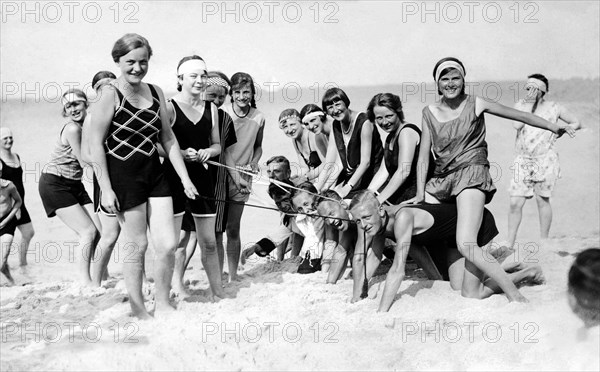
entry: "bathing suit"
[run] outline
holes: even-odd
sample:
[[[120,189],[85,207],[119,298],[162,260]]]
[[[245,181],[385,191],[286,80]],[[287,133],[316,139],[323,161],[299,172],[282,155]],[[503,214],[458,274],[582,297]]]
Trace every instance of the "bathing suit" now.
[[[398,138],[402,130],[407,129],[413,129],[421,138],[421,130],[414,124],[407,123],[401,128],[397,132],[389,134],[386,139],[383,156],[386,168],[388,172],[388,179],[380,189],[380,193],[386,187],[394,173],[398,170],[398,159],[399,153]],[[395,205],[412,198],[416,196],[417,182],[417,166],[420,147],[420,142],[415,149],[413,160],[410,169],[410,173],[403,183],[388,199],[391,204]],[[427,180],[433,173],[433,157],[430,153],[430,165]]]
[[[183,215],[188,202],[191,215],[198,217],[214,216],[216,212],[214,200],[214,185],[211,172],[200,162],[184,162],[189,176],[200,195],[194,200],[187,198],[180,178],[169,160],[165,159],[163,164],[173,197],[173,210],[175,215]],[[188,118],[175,100],[170,100],[175,112],[175,117],[172,126],[173,131],[181,149],[185,150],[189,148],[196,150],[209,148],[211,144],[210,139],[213,126],[218,124],[213,122],[211,102],[204,102],[204,111],[202,117],[195,123]]]
[[[299,148],[295,140],[293,142],[296,150],[301,157],[305,163],[310,169],[314,169],[320,166],[322,162],[317,151],[311,149],[310,144],[310,137],[308,140],[309,157],[307,159]]]
[[[428,106],[423,109],[423,119],[430,132],[433,152],[436,157],[434,174],[426,186],[426,191],[441,201],[452,202],[460,192],[471,187],[481,190],[486,196],[486,204],[491,201],[496,190],[489,172],[488,151],[485,139],[486,131],[483,113],[477,116],[475,111],[476,107],[476,97],[469,95],[466,99],[465,105],[458,118],[441,123],[437,120]]]
[[[355,119],[354,127],[347,145],[344,141],[344,136],[340,121],[334,120],[332,127],[334,137],[343,168],[337,180],[336,185],[347,182],[353,175],[361,161],[361,133],[364,123],[368,121],[366,113],[359,113]],[[371,143],[370,165],[357,184],[353,186],[352,191],[362,190],[367,188],[373,177],[379,168],[383,157],[383,151],[382,144],[378,130],[373,128]]]
[[[452,204],[418,204],[416,205],[408,205],[404,208],[414,208],[424,210],[433,216],[434,222],[432,226],[424,232],[412,236],[412,242],[418,244],[428,246],[434,246],[438,243],[445,243],[450,248],[457,248],[456,241],[456,231],[458,215],[456,205]],[[493,215],[485,207],[477,238],[477,246],[482,247],[491,242],[498,232]],[[403,209],[401,207],[396,213]]]
[[[215,232],[224,232],[226,228],[228,213],[228,205],[225,201],[228,197],[229,180],[228,176],[229,174],[226,168],[212,165],[208,165],[211,172],[215,187],[214,193],[216,210]],[[221,151],[220,155],[210,159],[219,163],[225,163],[225,150],[237,142],[237,138],[232,119],[225,111],[218,109],[220,139],[221,147]]]
[[[15,221],[17,226],[26,224],[31,222],[31,219],[27,209],[25,206],[25,191],[23,181],[23,170],[21,165],[14,167],[10,166],[5,162],[0,159],[3,167],[2,174],[2,178],[11,181],[15,186],[23,202],[20,208],[21,217]],[[20,163],[19,155],[16,155],[19,160]]]
[[[156,90],[152,85],[148,84],[152,97],[152,107],[140,109],[132,105],[119,90],[115,87],[119,102],[108,130],[105,142],[105,148],[108,171],[112,186],[120,205],[120,210],[124,211],[145,203],[151,197],[166,197],[171,196],[170,190],[161,165],[156,145],[162,125],[160,115],[160,99]]]
[[[51,155],[51,159],[42,171],[39,181],[38,188],[42,203],[48,217],[52,217],[56,215],[56,210],[79,204],[82,206],[93,203],[87,193],[81,180],[83,174],[83,170],[72,149],[69,144],[64,144],[61,139],[62,133],[68,124],[67,122],[61,131],[55,148]]]

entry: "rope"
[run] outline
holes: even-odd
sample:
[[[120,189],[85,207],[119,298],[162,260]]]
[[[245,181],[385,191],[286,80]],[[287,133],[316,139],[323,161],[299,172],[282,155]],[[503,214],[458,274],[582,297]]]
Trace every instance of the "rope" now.
[[[364,255],[363,260],[364,274],[364,278],[361,296],[359,296],[363,299],[364,299],[368,297],[368,289],[367,268],[367,253],[366,236],[366,232],[363,228],[363,241]]]
[[[313,193],[307,190],[296,187],[274,179],[270,178],[268,182],[272,183],[281,188],[289,194],[289,190],[285,189],[286,188],[293,189],[297,191],[304,192],[317,197],[339,203],[341,202],[337,200],[332,198],[325,197],[317,193]],[[237,171],[255,177],[257,173],[250,172],[242,170],[220,163],[209,160],[208,159],[205,163],[224,168]]]

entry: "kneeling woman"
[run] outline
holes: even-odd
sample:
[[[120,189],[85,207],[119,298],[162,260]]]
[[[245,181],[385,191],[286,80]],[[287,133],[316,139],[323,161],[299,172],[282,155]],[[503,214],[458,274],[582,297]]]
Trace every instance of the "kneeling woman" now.
[[[43,169],[39,184],[39,191],[45,211],[48,217],[58,216],[67,226],[77,233],[82,253],[80,268],[80,279],[83,284],[88,285],[92,283],[90,275],[90,264],[99,236],[99,222],[97,217],[94,213],[92,202],[83,185],[82,180],[84,162],[81,157],[81,144],[82,126],[87,114],[88,101],[85,93],[77,89],[67,91],[62,97],[63,109],[63,116],[71,119],[62,128],[55,148],[47,165]]]
[[[217,107],[211,102],[202,100],[202,94],[206,88],[207,76],[206,65],[201,57],[194,55],[183,58],[179,63],[177,72],[178,78],[177,88],[180,93],[169,99],[168,107],[172,129],[182,150],[187,171],[199,193],[199,197],[194,200],[188,200],[175,169],[169,160],[165,160],[165,170],[173,195],[173,209],[175,217],[175,233],[179,234],[187,202],[194,220],[198,241],[202,251],[202,262],[207,274],[213,295],[223,298],[223,292],[219,261],[216,248],[215,229],[216,206],[214,200],[214,181],[204,162],[213,157],[220,155],[221,151],[219,136],[218,114]],[[177,247],[173,284],[175,291],[185,295],[183,280],[185,268],[185,247]]]
[[[318,190],[327,190],[331,184],[335,185],[334,190],[342,197],[348,196],[350,192],[354,192],[367,188],[374,175],[378,171],[383,155],[382,145],[378,131],[371,122],[369,122],[365,113],[353,111],[349,108],[350,100],[344,91],[338,88],[331,88],[326,91],[322,100],[323,109],[334,119],[328,145],[326,160],[327,165],[333,165],[338,155],[343,166],[335,181],[331,173],[332,169],[328,166],[316,185]]]

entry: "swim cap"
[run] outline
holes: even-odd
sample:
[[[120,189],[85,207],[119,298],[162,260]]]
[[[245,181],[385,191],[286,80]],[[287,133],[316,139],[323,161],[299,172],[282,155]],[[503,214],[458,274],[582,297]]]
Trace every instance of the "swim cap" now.
[[[13,136],[12,132],[9,128],[5,127],[0,127],[0,139],[3,139],[7,137],[11,137]]]

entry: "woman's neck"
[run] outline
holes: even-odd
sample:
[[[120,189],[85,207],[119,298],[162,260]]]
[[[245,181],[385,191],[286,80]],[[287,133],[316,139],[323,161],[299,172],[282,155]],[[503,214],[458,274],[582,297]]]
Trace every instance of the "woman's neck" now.
[[[140,92],[142,88],[142,83],[136,84],[134,85],[129,82],[122,76],[120,76],[117,80],[117,88],[125,92],[130,92],[136,94]]]
[[[448,99],[444,97],[442,99],[442,103],[454,110],[458,108],[466,98],[468,96],[464,93],[460,93],[457,97],[450,99]]]
[[[179,100],[192,106],[195,107],[201,104],[203,104],[202,95],[200,94],[195,95],[188,92],[184,90],[182,90],[178,96]]]
[[[3,158],[12,158],[12,154],[11,149],[0,148],[0,154],[2,157]]]
[[[348,115],[344,117],[341,122],[344,126],[348,127],[352,124],[354,115],[354,111],[348,109]]]
[[[251,106],[249,105],[242,107],[238,106],[235,102],[232,105],[232,107],[234,111],[237,115],[242,117],[247,115],[251,109]]]

